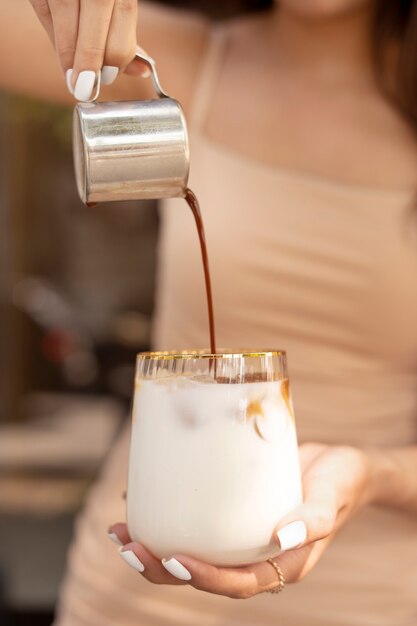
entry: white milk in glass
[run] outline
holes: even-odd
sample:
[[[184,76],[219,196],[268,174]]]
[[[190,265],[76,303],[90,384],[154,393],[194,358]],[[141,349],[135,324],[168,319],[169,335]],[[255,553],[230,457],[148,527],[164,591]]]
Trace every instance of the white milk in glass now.
[[[279,549],[273,536],[275,527],[281,518],[302,502],[302,492],[296,434],[287,379],[262,382],[227,383],[219,382],[213,377],[171,375],[164,378],[138,380],[135,391],[128,481],[127,516],[129,532],[134,540],[143,543],[158,559],[176,554],[187,554],[216,565],[240,565],[264,560],[278,554]]]

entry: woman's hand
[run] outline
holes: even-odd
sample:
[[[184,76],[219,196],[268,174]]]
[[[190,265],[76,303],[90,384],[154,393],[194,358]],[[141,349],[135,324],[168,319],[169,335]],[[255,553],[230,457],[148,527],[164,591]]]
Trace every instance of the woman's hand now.
[[[101,72],[101,83],[111,84],[120,72],[127,71],[134,74],[145,73],[148,68],[134,60],[137,44],[136,38],[137,18],[137,0],[30,0],[37,15],[56,49],[62,68],[65,73],[68,89],[76,99],[88,101],[93,97],[97,87],[99,73]]]
[[[333,447],[320,444],[305,444],[300,447],[300,456],[303,478],[304,502],[278,523],[274,536],[280,549],[287,550],[274,559],[283,572],[286,583],[298,582],[314,567],[337,532],[358,510],[371,500],[372,471],[370,457],[363,451],[350,447]],[[267,561],[242,567],[230,568],[215,567],[185,555],[169,555],[161,561],[156,558],[141,544],[131,541],[125,524],[118,523],[112,526],[109,531],[110,537],[121,545],[120,552],[123,559],[151,582],[158,584],[189,584],[200,590],[236,598],[248,598],[278,586],[278,577],[273,567]]]

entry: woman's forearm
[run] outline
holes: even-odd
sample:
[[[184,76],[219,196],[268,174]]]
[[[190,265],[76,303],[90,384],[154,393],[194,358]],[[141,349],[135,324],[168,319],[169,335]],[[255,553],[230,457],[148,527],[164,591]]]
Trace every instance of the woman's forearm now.
[[[58,103],[71,104],[73,100],[65,86],[64,79],[51,43],[36,16],[28,0],[1,0],[0,5],[0,89]]]
[[[73,105],[75,101],[67,90],[63,70],[60,66],[56,53],[46,33],[28,0],[0,0],[0,90],[26,95],[50,102]],[[165,89],[174,97],[180,100],[186,110],[194,92],[194,84],[205,48],[209,31],[209,23],[199,16],[180,11],[170,10],[151,3],[140,2],[138,42],[157,60],[159,74]],[[104,100],[131,100],[156,97],[150,80],[141,80],[137,77],[122,75],[112,85],[103,87],[100,97]]]
[[[417,513],[417,445],[400,448],[383,448],[367,450],[370,461],[371,472],[370,477],[370,488],[369,499],[371,503],[380,504],[406,510]]]
[[[28,0],[1,0],[0,5],[0,90],[32,97],[52,103],[74,105],[74,99],[67,90],[63,71],[60,65],[54,48]],[[127,76],[121,76],[114,85],[103,87],[102,99],[131,99],[145,97],[153,91],[149,81],[139,81]]]

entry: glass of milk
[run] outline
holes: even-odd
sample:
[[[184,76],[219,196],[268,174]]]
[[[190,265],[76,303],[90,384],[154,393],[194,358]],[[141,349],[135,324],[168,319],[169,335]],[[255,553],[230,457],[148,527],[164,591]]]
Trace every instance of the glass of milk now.
[[[233,566],[261,561],[279,555],[279,549],[273,537],[275,527],[281,518],[303,501],[295,424],[290,392],[285,353],[281,351],[249,352],[222,351],[214,355],[204,351],[141,353],[137,359],[127,497],[127,522],[132,539],[143,544],[158,558],[167,558],[174,554],[187,554],[214,565]]]

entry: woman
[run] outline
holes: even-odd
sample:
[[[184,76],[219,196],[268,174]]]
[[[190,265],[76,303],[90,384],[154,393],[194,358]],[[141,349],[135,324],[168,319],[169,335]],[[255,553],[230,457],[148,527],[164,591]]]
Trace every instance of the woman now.
[[[288,584],[281,595],[264,594],[281,583],[269,562],[238,569],[217,569],[182,555],[171,555],[163,565],[141,545],[132,543],[122,522],[110,527],[111,537],[122,543],[121,555],[134,568],[128,570],[112,544],[105,545],[102,532],[107,522],[123,518],[128,434],[119,441],[79,523],[57,620],[58,626],[117,625],[231,625],[339,626],[368,625],[411,626],[417,620],[417,447],[416,443],[417,401],[417,244],[413,217],[417,172],[416,123],[417,3],[361,0],[282,0],[267,12],[214,27],[199,18],[144,4],[140,7],[139,42],[156,58],[164,87],[184,104],[189,119],[192,147],[192,185],[202,202],[211,257],[219,345],[279,346],[288,350],[300,442],[300,446],[305,504],[277,524],[277,542],[289,550],[275,560]],[[31,0],[47,32],[55,42],[68,87],[79,98],[89,99],[101,67],[107,83],[123,70],[137,74],[144,69],[130,63],[136,43],[136,4],[129,1],[63,3]],[[161,349],[206,345],[208,340],[203,281],[196,236],[190,214],[175,199],[164,206],[154,346]],[[38,41],[29,88],[20,77],[29,71],[12,58],[12,70],[3,71],[3,84],[47,97],[62,98],[44,44]],[[108,96],[148,95],[148,88],[114,82]],[[7,9],[29,28],[29,17],[9,0]],[[243,604],[230,598],[250,598]],[[0,45],[8,47],[6,32]]]

